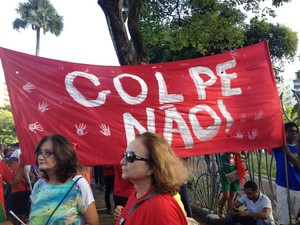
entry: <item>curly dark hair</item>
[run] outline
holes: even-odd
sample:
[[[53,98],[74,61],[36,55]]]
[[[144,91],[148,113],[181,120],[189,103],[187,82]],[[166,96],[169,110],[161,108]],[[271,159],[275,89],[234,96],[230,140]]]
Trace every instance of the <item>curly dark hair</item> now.
[[[37,146],[34,152],[36,156],[36,154],[41,151],[41,147],[43,143],[49,140],[52,141],[53,146],[53,150],[54,156],[57,161],[57,165],[55,173],[56,173],[57,178],[60,182],[64,182],[71,177],[75,176],[77,172],[76,166],[77,162],[77,155],[73,145],[67,138],[59,134],[53,134],[46,136],[42,137]],[[43,173],[45,179],[49,180],[48,173],[47,175],[46,171],[41,170]],[[38,166],[37,156],[36,158],[36,163]]]

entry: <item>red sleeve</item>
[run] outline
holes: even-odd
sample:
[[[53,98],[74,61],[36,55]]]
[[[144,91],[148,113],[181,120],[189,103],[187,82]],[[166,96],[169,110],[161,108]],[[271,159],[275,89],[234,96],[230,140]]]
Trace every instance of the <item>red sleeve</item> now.
[[[12,166],[11,170],[13,175],[14,174],[15,174],[19,167],[19,165],[17,162],[14,166]]]
[[[3,179],[6,183],[11,184],[11,183],[13,179],[13,175],[9,168],[8,167],[5,163],[1,162],[1,165],[3,173],[1,174],[3,178]]]

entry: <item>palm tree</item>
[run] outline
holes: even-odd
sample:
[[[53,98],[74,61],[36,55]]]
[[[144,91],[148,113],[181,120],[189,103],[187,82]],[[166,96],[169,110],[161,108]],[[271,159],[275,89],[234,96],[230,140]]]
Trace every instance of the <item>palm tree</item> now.
[[[42,28],[44,34],[49,31],[58,37],[63,29],[63,17],[59,15],[49,0],[28,0],[28,2],[23,2],[18,4],[18,8],[16,10],[20,17],[14,20],[13,24],[13,28],[19,31],[20,27],[24,29],[31,25],[32,29],[36,31],[36,55],[39,55],[40,45],[40,32]]]

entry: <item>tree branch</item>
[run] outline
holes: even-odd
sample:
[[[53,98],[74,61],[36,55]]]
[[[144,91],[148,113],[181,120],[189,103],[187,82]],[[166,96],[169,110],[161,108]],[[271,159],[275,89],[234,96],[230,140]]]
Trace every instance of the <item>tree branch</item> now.
[[[144,0],[128,0],[127,2],[129,11],[128,16],[128,28],[135,51],[136,57],[136,63],[139,64],[148,64],[149,62],[148,55],[147,53],[143,35],[141,31],[140,20],[140,15],[144,2]]]
[[[111,38],[118,58],[120,65],[131,65],[135,64],[135,61],[131,50],[128,36],[126,30],[123,17],[122,14],[122,0],[98,0],[98,4],[102,9],[105,15]]]

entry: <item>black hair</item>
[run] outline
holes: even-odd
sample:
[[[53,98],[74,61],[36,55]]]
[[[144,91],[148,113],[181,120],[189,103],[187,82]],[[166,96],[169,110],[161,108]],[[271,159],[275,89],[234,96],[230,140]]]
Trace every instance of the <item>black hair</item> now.
[[[288,122],[284,124],[285,130],[286,132],[289,128],[293,127],[296,127],[297,131],[299,131],[299,128],[296,123],[292,122]]]
[[[9,162],[14,162],[19,163],[19,159],[16,157],[10,157],[9,160]]]
[[[249,180],[251,181],[247,181],[244,185],[244,189],[248,189],[249,188],[253,191],[257,191],[258,189],[258,188],[257,184],[253,181]]]

